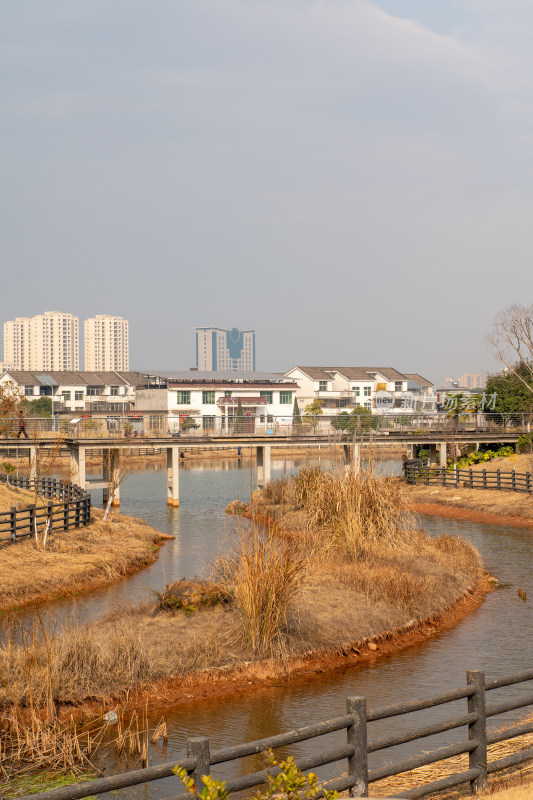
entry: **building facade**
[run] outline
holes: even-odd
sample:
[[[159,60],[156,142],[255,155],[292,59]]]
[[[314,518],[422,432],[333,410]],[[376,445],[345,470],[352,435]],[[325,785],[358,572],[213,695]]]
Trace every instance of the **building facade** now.
[[[123,372],[57,371],[38,372],[30,371],[5,370],[0,376],[0,384],[10,383],[17,387],[22,395],[30,402],[41,397],[50,397],[54,414],[78,414],[82,412],[93,414],[116,412],[123,414],[133,408],[136,386],[146,384],[146,377],[138,373]]]
[[[254,372],[256,368],[255,351],[255,330],[240,330],[236,328],[228,329],[205,327],[207,328],[196,328],[196,367],[198,371],[205,372],[213,371],[236,372]]]
[[[84,351],[85,371],[100,371],[129,370],[129,326],[128,321],[120,317],[107,315],[98,315],[93,318],[87,319],[84,324]]]
[[[391,367],[322,367],[296,366],[284,374],[298,384],[297,397],[301,412],[315,400],[319,401],[324,415],[335,415],[342,412],[348,412],[357,407],[363,407],[374,413],[411,413],[417,411],[434,411],[436,403],[432,384],[417,374],[403,374]]]
[[[13,365],[16,370],[59,371],[79,369],[79,319],[71,314],[59,312],[46,312],[31,318],[20,318],[4,323],[4,361]]]
[[[135,412],[145,418],[145,428],[152,431],[193,433],[194,431],[220,433],[265,433],[291,428],[294,399],[298,387],[294,381],[282,376],[259,373],[205,372],[189,371],[168,376],[166,387],[136,390]]]

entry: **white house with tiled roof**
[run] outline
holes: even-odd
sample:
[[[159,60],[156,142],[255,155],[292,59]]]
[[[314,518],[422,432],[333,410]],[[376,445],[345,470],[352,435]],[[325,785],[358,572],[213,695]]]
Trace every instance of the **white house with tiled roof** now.
[[[135,388],[142,378],[139,373],[129,372],[90,372],[58,371],[44,372],[4,370],[0,376],[0,384],[13,383],[30,402],[46,395],[53,400],[54,413],[98,413],[112,411],[124,412],[132,408],[135,398]]]
[[[409,388],[410,378],[392,367],[336,367],[296,366],[284,374],[298,383],[297,397],[301,410],[316,399],[321,401],[324,414],[335,414],[361,406],[375,413],[382,411],[392,411],[397,412],[412,411],[412,393]]]
[[[254,372],[202,372],[193,370],[179,373],[166,373],[166,388],[138,389],[136,395],[136,413],[145,416],[145,426],[152,430],[161,429],[166,426],[172,432],[180,430],[197,430],[223,432],[233,432],[236,423],[239,401],[244,418],[238,423],[245,426],[247,432],[263,432],[272,428],[291,427],[294,397],[298,389],[297,383],[284,375]]]

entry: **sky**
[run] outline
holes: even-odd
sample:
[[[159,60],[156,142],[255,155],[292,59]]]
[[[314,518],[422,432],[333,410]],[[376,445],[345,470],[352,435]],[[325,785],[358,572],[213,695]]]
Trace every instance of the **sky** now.
[[[512,303],[532,303],[531,241],[533,202],[533,4],[526,0],[152,0],[3,0],[0,10],[0,251],[1,257],[0,322],[49,310],[70,311],[82,319],[99,314],[119,314],[130,320],[130,366],[135,369],[185,369],[195,363],[195,326],[255,328],[258,370],[285,371],[296,365],[394,366],[441,383],[444,376],[500,369],[486,342],[495,314]]]

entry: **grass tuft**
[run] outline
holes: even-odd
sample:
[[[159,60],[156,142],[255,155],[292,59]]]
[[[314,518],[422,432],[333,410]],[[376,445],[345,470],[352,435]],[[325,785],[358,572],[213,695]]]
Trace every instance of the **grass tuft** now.
[[[281,653],[282,633],[285,627],[288,607],[298,594],[304,579],[305,569],[305,555],[293,545],[275,536],[271,530],[264,535],[256,525],[242,527],[238,530],[233,548],[226,554],[219,557],[214,566],[215,577],[223,583],[234,600],[240,616],[243,638],[255,655],[268,656]]]

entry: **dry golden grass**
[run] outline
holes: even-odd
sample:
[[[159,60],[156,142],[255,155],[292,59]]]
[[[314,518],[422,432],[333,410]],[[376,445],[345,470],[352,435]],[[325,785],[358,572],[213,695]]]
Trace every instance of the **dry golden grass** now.
[[[464,509],[470,513],[475,511],[491,515],[505,515],[524,518],[524,520],[533,519],[533,497],[524,493],[509,491],[474,489],[462,487],[442,487],[434,485],[427,486],[419,485],[405,485],[406,496],[411,503],[434,503],[457,508]],[[498,522],[495,517],[494,522]]]
[[[292,543],[281,540],[270,530],[264,536],[255,524],[249,527],[244,520],[237,533],[232,549],[226,554],[217,559],[214,569],[215,576],[227,589],[234,600],[240,617],[242,636],[254,655],[270,656],[285,654],[285,638],[283,634],[287,626],[287,612],[291,603],[297,597],[304,578],[306,567],[304,553]]]
[[[24,508],[31,504],[42,505],[42,501],[37,497],[37,503],[35,493],[29,490],[8,486],[4,483],[0,483],[0,512],[8,512],[13,506],[19,509]]]
[[[92,509],[94,520],[88,527],[53,533],[46,551],[37,547],[32,537],[0,549],[0,611],[3,611],[109,583],[153,561],[156,557],[159,534],[141,520],[117,515],[105,524],[102,520],[100,511]]]
[[[287,506],[262,504],[256,495],[255,508],[281,517],[282,524],[289,517],[294,530],[284,532],[281,526],[263,536],[255,526],[241,532],[234,548],[215,568],[218,580],[223,580],[234,601],[230,605],[208,607],[190,614],[188,610],[158,613],[145,607],[116,611],[91,626],[55,632],[47,640],[39,623],[20,645],[15,633],[0,650],[0,673],[6,677],[0,688],[0,707],[45,703],[50,696],[55,703],[77,702],[87,698],[104,698],[164,679],[173,679],[198,670],[259,660],[267,656],[298,656],[389,633],[415,619],[424,619],[451,606],[466,590],[476,584],[481,568],[478,553],[463,540],[445,536],[435,539],[412,528],[412,521],[405,513],[403,498],[387,482],[383,483],[387,498],[396,497],[396,504],[388,503],[388,536],[380,537],[376,526],[369,542],[362,539],[364,528],[357,528],[356,548],[347,546],[346,539],[333,532],[326,519],[324,529],[316,530],[309,526],[309,515],[300,508],[285,514]],[[117,537],[115,528],[98,523],[99,536],[124,544],[127,529]],[[286,481],[279,487],[280,497],[290,490]],[[378,485],[368,495],[377,503]],[[140,526],[141,537],[154,532]],[[395,526],[392,508],[398,508]],[[97,539],[96,545],[102,552],[102,541]],[[67,565],[76,553],[68,554]]]
[[[316,574],[328,575],[347,588],[354,589],[366,600],[366,604],[383,603],[395,612],[400,611],[421,618],[442,609],[476,580],[481,570],[481,560],[474,548],[461,538],[448,536],[433,538],[416,528],[416,517],[408,511],[408,499],[401,482],[392,478],[379,478],[373,472],[356,474],[349,472],[344,476],[325,473],[318,469],[301,471],[296,479],[286,478],[270,483],[262,495],[254,495],[254,510],[275,519],[280,529],[299,533],[299,540],[310,556],[309,569]]]

